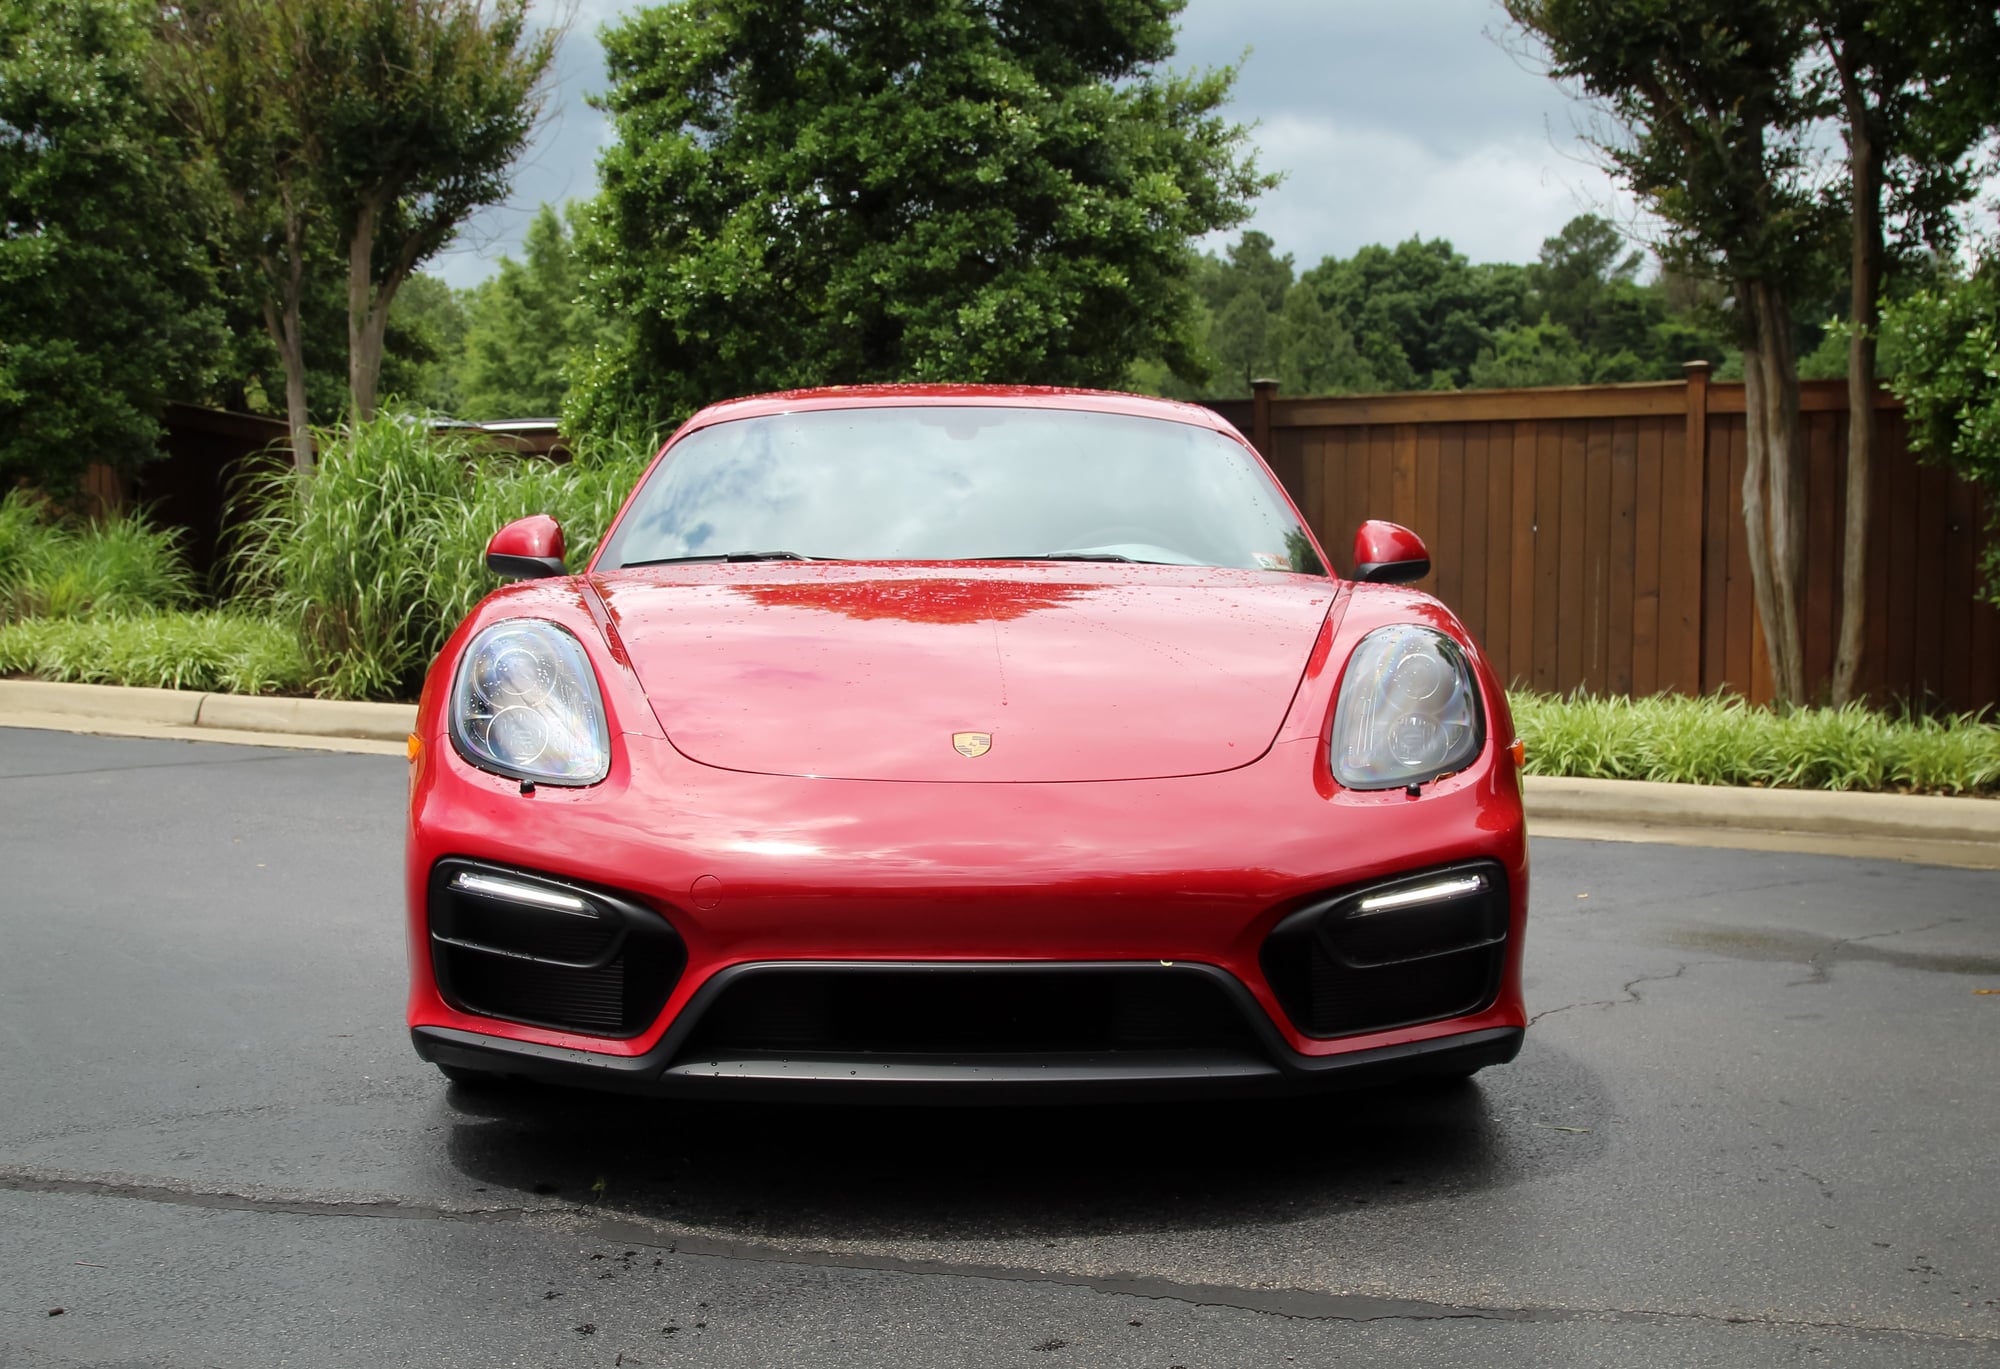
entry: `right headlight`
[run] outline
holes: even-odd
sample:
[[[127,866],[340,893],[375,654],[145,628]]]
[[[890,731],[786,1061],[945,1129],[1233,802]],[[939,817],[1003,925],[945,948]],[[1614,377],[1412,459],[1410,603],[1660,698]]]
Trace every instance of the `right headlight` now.
[[[1441,632],[1412,623],[1376,628],[1361,640],[1349,659],[1335,713],[1329,757],[1334,778],[1345,787],[1359,790],[1384,789],[1419,784],[1465,767],[1481,752],[1483,733],[1477,687],[1470,666],[1458,644]]]
[[[450,699],[450,734],[460,754],[473,765],[508,777],[560,785],[587,786],[604,780],[609,768],[608,726],[595,678],[581,644],[565,628],[540,619],[512,619],[490,625],[475,637],[460,660]]]

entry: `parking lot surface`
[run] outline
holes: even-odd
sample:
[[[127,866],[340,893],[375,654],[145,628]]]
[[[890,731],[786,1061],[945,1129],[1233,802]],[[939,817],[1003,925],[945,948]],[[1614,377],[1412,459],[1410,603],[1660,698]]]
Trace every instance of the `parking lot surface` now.
[[[957,1110],[668,1104],[532,1090],[494,1096],[451,1087],[412,1054],[402,1024],[401,763],[390,758],[0,729],[0,1365],[1185,1365],[1994,1365],[2000,1349],[2000,874],[1815,856],[1538,840],[1528,952],[1531,1030],[1521,1059],[1467,1083],[1265,1104]]]

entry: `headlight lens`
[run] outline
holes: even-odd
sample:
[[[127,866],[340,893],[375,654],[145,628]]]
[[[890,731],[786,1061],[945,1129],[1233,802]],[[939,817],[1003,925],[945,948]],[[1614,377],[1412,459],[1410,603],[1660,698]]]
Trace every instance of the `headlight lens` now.
[[[1379,628],[1365,636],[1350,658],[1335,713],[1330,756],[1333,775],[1346,788],[1363,790],[1392,788],[1423,782],[1462,768],[1479,754],[1483,740],[1478,694],[1469,664],[1457,643],[1443,633],[1413,623]]]
[[[459,662],[451,703],[451,735],[460,754],[475,766],[512,777],[582,787],[602,781],[609,769],[608,729],[595,678],[582,647],[571,633],[549,621],[516,618],[491,625],[476,636]]]

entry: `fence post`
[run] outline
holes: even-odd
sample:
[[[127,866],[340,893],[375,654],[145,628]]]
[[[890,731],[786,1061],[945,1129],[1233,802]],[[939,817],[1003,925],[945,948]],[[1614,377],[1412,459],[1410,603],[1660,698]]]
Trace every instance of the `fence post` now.
[[[1706,680],[1705,631],[1707,574],[1705,562],[1708,485],[1707,469],[1708,397],[1712,365],[1704,359],[1685,363],[1686,397],[1686,426],[1681,509],[1683,637],[1678,673],[1682,693],[1699,696]]]
[[[1268,463],[1271,457],[1271,438],[1272,434],[1271,405],[1280,384],[1276,379],[1256,379],[1251,382],[1252,396],[1252,443]]]
[[[1276,379],[1254,379],[1251,384],[1252,402],[1251,442],[1298,506],[1303,511],[1306,505],[1302,461],[1290,458],[1282,463],[1275,457],[1273,433],[1273,403],[1280,384]]]

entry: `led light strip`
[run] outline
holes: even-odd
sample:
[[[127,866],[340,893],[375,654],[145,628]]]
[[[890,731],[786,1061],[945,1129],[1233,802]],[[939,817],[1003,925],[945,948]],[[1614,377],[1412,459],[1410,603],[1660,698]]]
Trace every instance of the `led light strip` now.
[[[453,887],[468,892],[594,918],[598,915],[585,900],[576,896],[508,880],[461,871],[454,879]]]
[[[1359,913],[1366,914],[1392,910],[1420,904],[1442,901],[1482,890],[1487,886],[1483,875],[1475,874],[1389,893],[1364,897],[1359,906]]]

